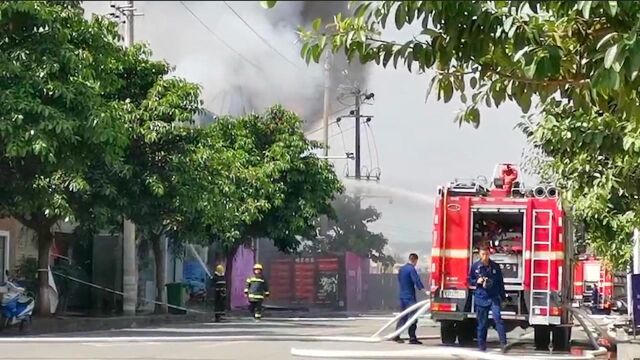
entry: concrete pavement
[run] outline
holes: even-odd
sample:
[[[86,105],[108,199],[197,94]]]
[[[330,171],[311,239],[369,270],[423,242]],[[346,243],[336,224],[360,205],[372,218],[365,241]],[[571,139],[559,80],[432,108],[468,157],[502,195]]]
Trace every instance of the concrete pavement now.
[[[259,323],[243,319],[228,323],[196,323],[185,325],[172,325],[141,329],[130,329],[66,334],[62,337],[43,335],[31,337],[29,341],[45,340],[53,343],[26,343],[16,339],[12,343],[2,342],[1,359],[41,359],[45,360],[60,359],[131,359],[172,360],[176,359],[193,360],[197,359],[224,360],[228,359],[257,360],[295,359],[290,353],[291,348],[303,348],[333,350],[370,350],[389,351],[424,348],[426,346],[439,346],[437,339],[425,341],[425,345],[421,346],[395,344],[391,342],[379,343],[355,343],[318,341],[286,341],[224,340],[229,336],[362,336],[370,336],[387,321],[382,319],[356,320],[307,320],[267,319]],[[418,331],[420,335],[437,335],[440,329],[423,320]],[[532,354],[532,348],[525,344],[512,349],[513,354]],[[189,341],[194,336],[209,336],[209,341]],[[523,331],[517,331],[510,334],[510,338],[514,339],[522,335]],[[109,337],[112,342],[107,343],[90,340]],[[141,340],[136,342],[127,341],[133,337]],[[495,334],[490,331],[490,338],[495,340]],[[68,343],[55,342],[63,340],[72,342]]]

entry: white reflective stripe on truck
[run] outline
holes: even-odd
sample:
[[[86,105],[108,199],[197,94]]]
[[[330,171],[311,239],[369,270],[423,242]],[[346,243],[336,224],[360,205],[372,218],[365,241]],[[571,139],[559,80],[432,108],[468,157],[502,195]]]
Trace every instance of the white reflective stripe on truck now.
[[[554,260],[564,260],[564,252],[562,251],[537,251],[536,249],[536,254],[544,258],[538,260],[544,260],[548,259],[553,261]],[[525,259],[530,260],[531,258],[531,252],[526,250],[525,255]]]
[[[561,266],[559,266],[558,272],[559,272],[558,276],[560,280],[558,284],[558,291],[561,292],[562,290],[563,280],[562,282],[563,276],[563,267]]]
[[[468,258],[469,256],[469,250],[465,249],[447,249],[433,248],[432,251],[432,256],[438,257],[453,258],[461,259],[462,258]]]

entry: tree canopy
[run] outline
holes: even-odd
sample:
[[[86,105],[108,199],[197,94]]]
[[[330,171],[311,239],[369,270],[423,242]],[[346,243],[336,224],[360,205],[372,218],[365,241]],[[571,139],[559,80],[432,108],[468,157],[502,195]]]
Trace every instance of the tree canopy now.
[[[394,67],[405,66],[408,70],[433,74],[426,93],[433,89],[439,99],[449,103],[456,92],[464,106],[455,121],[479,126],[481,105],[498,107],[507,101],[517,103],[524,113],[529,113],[535,104],[540,104],[531,113],[539,119],[525,127],[530,142],[544,157],[543,168],[552,173],[572,204],[576,216],[586,222],[591,243],[616,265],[623,265],[628,259],[631,228],[639,225],[637,191],[636,159],[640,150],[640,134],[636,120],[640,104],[638,92],[640,64],[640,39],[638,35],[640,3],[626,1],[361,1],[349,16],[338,14],[329,25],[316,20],[309,29],[301,29],[300,36],[303,41],[302,56],[308,61],[318,62],[323,51],[344,51],[350,59],[358,58],[362,63],[374,62],[385,67],[392,63]],[[387,41],[382,32],[392,27],[399,29],[408,27],[415,32],[405,42]],[[263,6],[272,7],[276,2],[268,1]]]
[[[127,58],[136,59],[136,53],[125,51],[118,43],[117,25],[102,18],[84,19],[82,10],[76,2],[24,2],[2,1],[0,5],[0,128],[0,209],[3,215],[15,217],[37,233],[39,249],[39,268],[46,269],[48,265],[49,249],[52,239],[51,226],[59,220],[70,219],[76,215],[86,192],[94,190],[88,178],[94,163],[103,163],[118,166],[129,140],[126,122],[121,118],[131,106],[118,95],[124,80],[122,70]],[[45,314],[49,305],[43,292],[47,287],[47,273],[40,271],[39,275],[40,297],[40,308]]]
[[[315,239],[309,242],[305,250],[311,252],[342,252],[349,251],[355,253],[364,258],[368,258],[377,263],[387,266],[393,265],[395,261],[393,257],[384,253],[389,240],[381,233],[372,232],[368,226],[381,218],[381,213],[374,207],[361,208],[358,199],[343,193],[334,200],[333,207],[335,214],[328,222],[329,230],[325,239]]]
[[[301,237],[315,236],[317,217],[321,214],[331,214],[331,204],[334,194],[342,192],[342,186],[333,169],[331,164],[318,158],[313,152],[321,147],[319,143],[305,139],[301,119],[294,113],[286,110],[279,105],[268,109],[262,114],[252,114],[235,119],[223,117],[211,126],[211,130],[217,133],[216,139],[221,142],[223,147],[242,150],[242,157],[246,162],[245,166],[256,168],[253,178],[237,179],[236,184],[247,196],[247,204],[255,204],[253,215],[244,218],[237,228],[238,232],[231,236],[223,235],[223,241],[228,249],[232,249],[251,238],[268,237],[281,251],[292,251],[299,248]],[[235,166],[244,166],[241,162]],[[248,181],[244,185],[239,181]]]

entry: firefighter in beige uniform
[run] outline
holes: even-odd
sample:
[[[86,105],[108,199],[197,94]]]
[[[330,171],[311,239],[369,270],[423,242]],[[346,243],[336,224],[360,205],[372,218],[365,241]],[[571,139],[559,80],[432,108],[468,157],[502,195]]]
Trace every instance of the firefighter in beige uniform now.
[[[269,297],[269,290],[267,282],[264,278],[262,272],[263,268],[261,264],[255,264],[253,268],[253,276],[247,279],[247,286],[244,291],[249,301],[249,309],[256,320],[260,320],[262,317],[262,305],[265,298]]]

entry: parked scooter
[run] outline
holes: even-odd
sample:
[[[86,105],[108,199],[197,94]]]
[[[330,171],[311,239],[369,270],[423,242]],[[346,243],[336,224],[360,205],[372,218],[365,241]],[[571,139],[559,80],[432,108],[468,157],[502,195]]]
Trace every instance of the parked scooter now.
[[[0,286],[0,294],[1,298],[0,305],[0,330],[19,324],[19,328],[21,332],[27,330],[30,326],[32,322],[32,315],[35,305],[35,301],[33,297],[26,293],[26,289],[18,285],[16,281],[10,278],[8,271],[6,271],[6,282]]]

